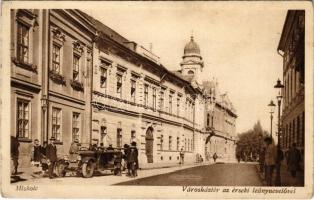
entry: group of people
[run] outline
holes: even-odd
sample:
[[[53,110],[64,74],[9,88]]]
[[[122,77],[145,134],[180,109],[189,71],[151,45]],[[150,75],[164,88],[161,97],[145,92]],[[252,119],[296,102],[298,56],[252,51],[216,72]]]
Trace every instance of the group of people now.
[[[43,141],[43,145],[40,145],[39,140],[35,139],[33,144],[31,156],[30,161],[32,166],[39,167],[43,168],[42,169],[42,173],[46,172],[48,169],[49,178],[53,178],[53,170],[55,166],[57,159],[57,149],[55,143],[55,138],[51,137],[49,141],[50,141],[49,145],[47,141]],[[16,175],[18,172],[18,168],[19,162],[18,164],[19,154],[19,147],[20,145],[17,137],[11,136],[11,157],[13,165],[13,168],[12,175]]]
[[[272,185],[273,173],[275,169],[280,171],[281,164],[284,159],[285,156],[286,158],[287,169],[290,171],[292,177],[296,178],[296,172],[301,169],[300,168],[301,155],[300,151],[296,148],[296,143],[293,143],[289,150],[284,154],[280,147],[273,144],[273,141],[271,137],[267,137],[264,139],[265,145],[265,146],[260,152],[259,156],[260,172],[264,172],[267,185],[270,186]]]
[[[50,179],[53,178],[53,172],[55,165],[57,161],[57,148],[55,144],[55,140],[56,141],[54,137],[51,137],[48,144],[47,140],[43,142],[43,146],[40,145],[38,139],[35,139],[34,142],[32,154],[31,159],[32,165],[38,167],[42,166],[42,173],[45,173],[48,169],[48,174]]]
[[[45,173],[48,169],[49,178],[54,178],[53,174],[54,170],[57,160],[57,148],[55,142],[56,141],[54,137],[50,137],[49,144],[46,140],[41,146],[38,139],[35,139],[33,144],[30,161],[32,166],[39,167],[42,169],[41,173]],[[123,158],[124,166],[127,170],[127,176],[133,176],[133,177],[137,176],[137,170],[139,169],[138,154],[138,150],[136,146],[136,142],[132,141],[130,145],[125,144],[123,150]],[[16,175],[18,173],[19,147],[20,145],[17,137],[11,136],[11,156],[13,167],[12,175]],[[77,138],[72,143],[69,150],[70,158],[71,160],[71,155],[75,159],[80,147],[80,144]],[[111,144],[107,147],[104,147],[104,145],[96,146],[91,144],[91,148],[97,148],[97,150],[102,149],[110,150],[114,150]]]
[[[124,168],[128,169],[127,170],[127,176],[134,177],[138,176],[137,171],[139,169],[138,154],[138,150],[136,146],[136,142],[134,140],[130,145],[126,144],[124,144],[123,153]]]

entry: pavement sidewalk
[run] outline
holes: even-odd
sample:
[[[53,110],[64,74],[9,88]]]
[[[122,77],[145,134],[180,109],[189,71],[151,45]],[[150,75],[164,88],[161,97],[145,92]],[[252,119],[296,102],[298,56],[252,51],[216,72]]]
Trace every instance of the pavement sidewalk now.
[[[303,171],[299,171],[298,170],[297,175],[295,178],[291,176],[290,172],[288,171],[287,166],[285,162],[282,162],[281,167],[280,173],[281,177],[281,186],[290,186],[303,187],[304,185],[304,173]],[[257,169],[257,170],[264,185],[266,186],[265,173],[260,171],[259,165],[256,165]],[[273,173],[273,178],[272,182],[275,183],[276,171],[275,169]]]
[[[292,186],[303,187],[304,185],[304,171],[297,171],[297,174],[295,178],[291,176],[290,172],[288,171],[287,166],[284,161],[281,166],[281,178],[282,186]]]
[[[152,176],[158,175],[188,168],[196,166],[207,165],[211,163],[187,163],[183,165],[176,163],[160,163],[144,164],[140,165],[141,170],[138,170],[138,176],[134,178],[126,177],[124,172],[122,176],[110,176],[110,180],[108,177],[109,174],[102,176],[96,176],[92,178],[97,182],[101,180],[106,179],[105,181],[106,185],[110,185],[131,180]],[[51,180],[47,178],[47,174],[40,174],[40,169],[42,168],[36,167],[29,167],[27,168],[19,168],[19,173],[15,176],[11,176],[11,182],[14,183],[18,182],[22,183],[26,183],[30,181],[34,182],[38,182],[49,183]],[[60,181],[65,183],[71,179],[80,178],[75,175],[70,175],[64,178],[56,178],[56,180]]]

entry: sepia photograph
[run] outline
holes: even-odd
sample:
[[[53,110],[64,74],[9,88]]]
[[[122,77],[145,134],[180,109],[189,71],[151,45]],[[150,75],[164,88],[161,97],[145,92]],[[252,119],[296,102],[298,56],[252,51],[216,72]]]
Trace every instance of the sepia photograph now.
[[[75,198],[222,198],[287,198],[313,198],[313,10],[311,2],[198,2],[47,2],[46,6],[38,2],[7,2],[2,5],[3,25],[2,29],[3,55],[1,73],[1,145],[2,195],[6,197]]]

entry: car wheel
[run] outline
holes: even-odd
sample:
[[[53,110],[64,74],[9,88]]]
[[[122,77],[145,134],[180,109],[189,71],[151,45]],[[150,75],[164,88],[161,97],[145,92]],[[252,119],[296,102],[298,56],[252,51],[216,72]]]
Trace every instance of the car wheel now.
[[[58,162],[56,166],[56,175],[59,177],[64,177],[66,174],[66,169],[65,171],[66,166],[61,162]]]
[[[91,161],[90,161],[86,163],[83,163],[82,168],[82,174],[84,178],[89,178],[93,176],[94,168],[95,167],[93,162]]]

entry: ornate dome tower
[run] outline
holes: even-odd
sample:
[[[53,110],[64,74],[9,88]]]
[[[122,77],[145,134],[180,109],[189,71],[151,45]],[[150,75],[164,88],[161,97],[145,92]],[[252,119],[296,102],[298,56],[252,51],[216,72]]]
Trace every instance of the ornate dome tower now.
[[[181,65],[182,75],[185,76],[190,77],[196,81],[197,83],[201,83],[200,76],[201,73],[203,69],[203,64],[202,57],[201,57],[199,45],[194,41],[194,37],[192,35],[191,38],[189,42],[185,45],[184,50],[183,60],[180,65]]]

